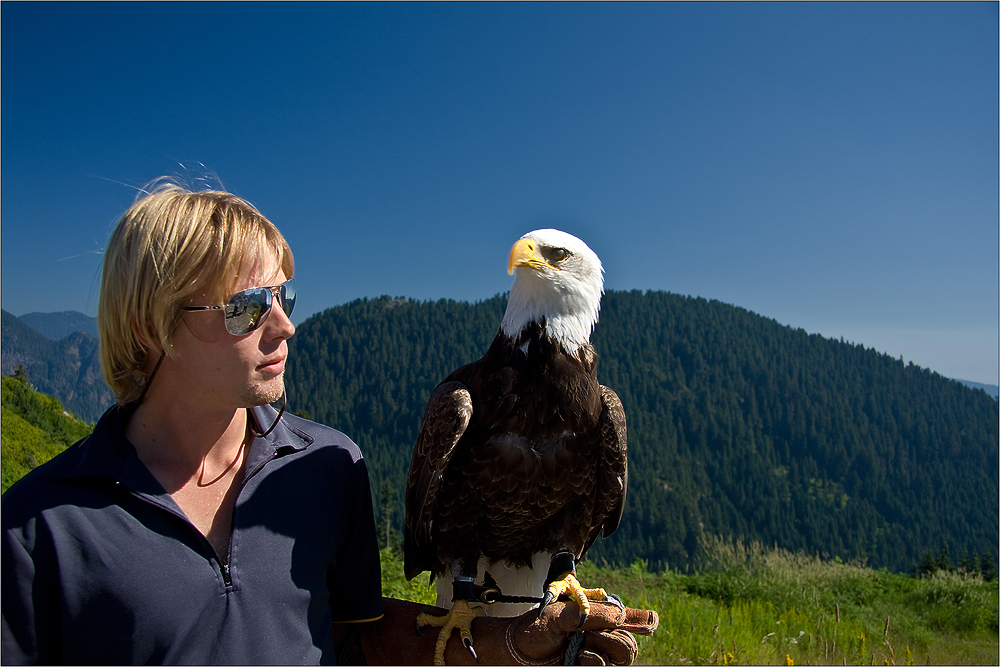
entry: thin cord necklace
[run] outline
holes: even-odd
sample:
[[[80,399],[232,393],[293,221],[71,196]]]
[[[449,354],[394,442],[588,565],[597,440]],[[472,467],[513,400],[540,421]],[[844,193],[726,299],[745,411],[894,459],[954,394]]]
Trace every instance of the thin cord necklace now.
[[[202,488],[210,486],[216,483],[225,477],[237,464],[241,460],[246,441],[245,437],[239,448],[235,457],[223,471],[215,478],[206,482],[204,481],[205,469],[205,459],[203,459],[198,479],[196,483],[198,487]]]

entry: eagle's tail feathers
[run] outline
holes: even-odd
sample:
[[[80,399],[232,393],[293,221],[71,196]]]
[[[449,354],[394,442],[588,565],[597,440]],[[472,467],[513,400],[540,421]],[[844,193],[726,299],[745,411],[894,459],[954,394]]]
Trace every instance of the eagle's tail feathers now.
[[[487,570],[492,575],[495,585],[506,596],[516,596],[537,597],[543,588],[551,554],[543,552],[535,554],[530,567],[515,567],[503,562],[491,562],[484,557],[480,559],[479,566],[480,575],[475,583],[483,584]],[[518,616],[536,607],[535,603],[498,603],[489,605],[489,613],[493,616]]]

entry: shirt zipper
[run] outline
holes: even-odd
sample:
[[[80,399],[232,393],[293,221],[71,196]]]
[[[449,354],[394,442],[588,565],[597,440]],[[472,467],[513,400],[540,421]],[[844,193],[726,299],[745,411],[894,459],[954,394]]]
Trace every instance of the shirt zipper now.
[[[157,507],[181,519],[190,526],[206,545],[219,566],[220,573],[227,591],[233,587],[231,571],[229,563],[223,560],[205,536],[193,526],[187,516],[173,507],[162,502],[157,498],[129,489],[129,493],[143,502]],[[241,484],[241,493],[247,482],[261,470],[268,463],[277,457],[277,452],[272,452],[269,456],[245,474]],[[231,561],[232,555],[233,533],[235,529],[235,521],[236,507],[234,503],[229,545],[229,560]],[[121,484],[116,479],[115,485]]]
[[[212,547],[212,551],[219,565],[221,574],[227,591],[233,587],[230,563],[232,559],[233,540],[236,523],[236,515],[239,495],[245,487],[248,481],[260,471],[268,463],[277,457],[277,453],[273,452],[266,459],[244,474],[233,510],[231,521],[230,537],[228,549],[228,558],[225,562]]]
[[[231,589],[233,585],[231,577],[230,568],[228,564],[220,561],[220,568],[224,583],[227,589]]]
[[[223,579],[226,589],[232,588],[232,579],[229,565],[222,559],[208,540],[209,539],[193,526],[187,516],[177,510],[173,507],[162,502],[157,498],[129,489],[131,495],[146,503],[159,508],[180,519],[196,534],[207,547],[219,566],[220,573]],[[232,534],[230,537],[230,550],[232,542]]]

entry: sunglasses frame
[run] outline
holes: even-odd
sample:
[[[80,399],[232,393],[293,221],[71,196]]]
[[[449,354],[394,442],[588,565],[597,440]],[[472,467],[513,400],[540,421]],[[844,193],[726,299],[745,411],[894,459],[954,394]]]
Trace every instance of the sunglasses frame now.
[[[226,331],[235,336],[244,336],[259,328],[268,318],[275,299],[278,299],[286,316],[290,316],[295,304],[296,294],[294,278],[290,278],[282,284],[249,288],[236,293],[224,305],[202,306],[186,306],[181,309],[187,311],[224,311]],[[249,329],[245,326],[238,326],[239,320],[247,311],[246,307],[247,303],[259,303],[261,310],[255,322],[250,323]],[[254,300],[258,295],[262,295],[265,303],[260,303]]]

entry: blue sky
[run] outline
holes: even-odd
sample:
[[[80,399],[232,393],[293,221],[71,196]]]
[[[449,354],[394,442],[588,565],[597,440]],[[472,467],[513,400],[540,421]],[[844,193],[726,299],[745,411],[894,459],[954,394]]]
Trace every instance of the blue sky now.
[[[2,307],[15,314],[68,310],[95,315],[101,254],[111,228],[144,183],[165,174],[196,184],[209,175],[256,205],[283,230],[295,251],[300,295],[295,320],[356,298],[383,295],[476,301],[509,290],[506,255],[517,237],[534,228],[556,226],[581,237],[603,258],[608,289],[653,289],[718,299],[808,331],[859,342],[952,377],[998,383],[998,3],[681,3],[63,4],[3,2],[0,8]]]

